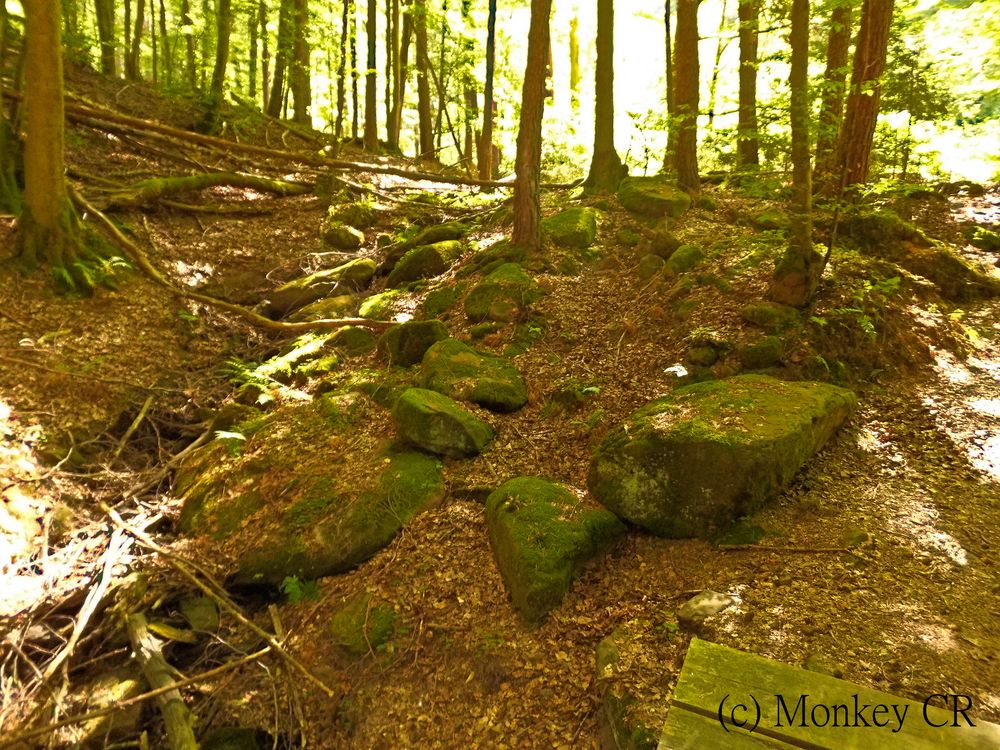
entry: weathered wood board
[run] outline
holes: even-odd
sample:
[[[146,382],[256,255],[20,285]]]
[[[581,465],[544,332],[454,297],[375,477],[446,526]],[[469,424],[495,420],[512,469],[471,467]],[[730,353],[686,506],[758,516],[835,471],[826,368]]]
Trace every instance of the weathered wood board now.
[[[935,700],[947,699],[947,709],[902,698],[695,638],[691,642],[659,743],[659,750],[802,748],[809,750],[873,750],[880,748],[915,750],[1000,750],[1000,727],[974,718],[971,700],[964,696],[935,696]]]

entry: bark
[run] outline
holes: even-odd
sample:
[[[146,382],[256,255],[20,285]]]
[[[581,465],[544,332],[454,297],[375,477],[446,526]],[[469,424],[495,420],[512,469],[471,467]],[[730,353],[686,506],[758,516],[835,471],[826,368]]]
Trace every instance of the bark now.
[[[436,149],[439,153],[442,148],[443,129],[442,124],[443,116],[447,115],[446,104],[447,77],[446,62],[446,54],[448,30],[447,20],[448,0],[443,0],[442,7],[442,17],[439,43],[438,78],[436,82],[438,97],[436,111],[436,122],[435,126],[436,140]],[[451,128],[450,117],[445,117],[448,121],[449,130]],[[459,147],[459,161],[463,158]],[[429,63],[428,68],[433,67]]]
[[[584,184],[595,192],[614,192],[627,172],[616,151],[614,141],[614,72],[613,67],[614,45],[614,25],[613,0],[597,0],[597,30],[596,41],[597,55],[595,81],[595,136],[592,160],[589,173]]]
[[[343,124],[346,105],[346,65],[347,55],[349,10],[347,0],[344,0],[342,7],[342,22],[339,52],[339,62],[337,78],[337,113],[334,132],[338,142],[343,138]]]
[[[741,169],[756,169],[759,165],[759,142],[757,112],[757,80],[760,0],[741,0],[738,7],[739,21],[739,50],[740,54],[737,139],[737,167]]]
[[[391,52],[391,66],[387,66],[387,86],[391,80],[391,92],[387,97],[386,134],[387,143],[391,149],[398,149],[399,130],[396,125],[397,113],[400,108],[401,98],[400,94],[403,74],[401,63],[400,34],[401,17],[400,12],[400,0],[391,0],[392,21],[388,41]]]
[[[128,46],[128,52],[126,60],[126,77],[130,80],[139,80],[141,73],[140,69],[142,32],[145,18],[145,0],[136,0],[134,27],[131,40]]]
[[[350,36],[349,40],[350,48],[351,79],[352,91],[352,126],[351,137],[352,141],[356,141],[358,137],[359,115],[359,73],[357,63],[357,20],[355,0],[347,0],[350,11]]]
[[[59,3],[48,0],[25,0],[23,6],[25,14],[24,56],[27,78],[32,82],[24,91],[24,189],[22,210],[18,226],[16,255],[23,268],[33,270],[44,264],[50,267],[63,287],[88,291],[93,287],[93,280],[81,262],[82,250],[78,217],[70,201],[64,177],[64,111]]]
[[[570,21],[569,39],[570,73],[570,83],[571,105],[574,109],[579,105],[579,90],[581,77],[580,70],[579,42],[578,27],[578,17],[574,15]]]
[[[851,39],[853,0],[843,0],[842,4],[835,7],[831,12],[823,90],[818,118],[814,185],[830,182],[836,170],[836,155],[837,137],[842,118]]]
[[[259,8],[250,7],[248,11],[248,18],[247,22],[249,37],[249,51],[248,96],[252,103],[256,99],[257,91],[258,49]],[[266,27],[264,31],[266,35]]]
[[[21,212],[21,194],[16,177],[20,154],[19,144],[10,120],[2,115],[2,106],[0,106],[0,210],[16,214]],[[10,30],[8,13],[5,4],[0,6],[0,68],[5,68],[8,55],[10,39]],[[0,97],[2,97],[6,86],[6,78],[0,75]]]
[[[219,172],[169,178],[157,178],[146,180],[124,188],[110,196],[104,204],[104,209],[134,207],[152,203],[162,198],[182,193],[203,190],[211,187],[226,186],[252,189],[261,192],[269,192],[283,197],[306,194],[312,191],[313,185],[269,178],[251,174]]]
[[[231,27],[231,0],[217,0],[216,19],[217,37],[213,72],[210,89],[208,109],[203,120],[202,126],[205,132],[215,132],[218,128],[220,112],[223,101],[225,81],[229,58]]]
[[[514,223],[512,237],[513,245],[532,251],[539,250],[541,243],[540,212],[539,196],[541,164],[541,128],[546,89],[546,64],[550,43],[549,17],[553,0],[531,0],[531,17],[528,39],[527,63],[523,83],[521,113],[517,140],[516,171],[513,200]]]
[[[395,98],[392,119],[392,132],[390,140],[394,145],[398,146],[401,131],[402,119],[402,112],[405,104],[406,82],[408,76],[410,43],[413,33],[413,15],[412,10],[408,10],[403,13],[401,37],[397,66]]]
[[[793,197],[789,244],[783,257],[777,264],[770,291],[771,298],[779,303],[800,307],[807,305],[816,291],[824,259],[814,250],[812,238],[811,203],[811,173],[809,139],[810,100],[808,86],[809,40],[809,0],[792,0],[790,41],[791,53],[789,82],[791,94],[790,111]]]
[[[161,68],[168,85],[172,84],[173,76],[173,48],[170,42],[167,30],[165,0],[159,0],[159,12],[160,36],[162,52],[161,57]]]
[[[294,25],[290,77],[290,87],[294,102],[294,122],[305,125],[311,125],[311,79],[310,48],[308,42],[309,13],[307,0],[294,0],[293,8],[294,16]]]
[[[416,45],[416,59],[418,100],[419,144],[418,157],[431,159],[435,156],[433,123],[431,108],[430,83],[427,70],[429,63],[428,53],[427,22],[426,4],[424,0],[415,0],[413,11],[415,15],[414,21]]]
[[[726,29],[728,1],[722,0],[722,5],[716,43],[716,49],[709,88],[708,109],[708,129],[712,130],[714,125],[717,85],[722,55],[730,40],[730,39],[723,37]]]
[[[674,155],[674,164],[679,187],[689,191],[697,191],[700,186],[697,157],[697,126],[699,94],[698,28],[697,24],[698,0],[677,0],[677,23],[673,67],[676,104],[676,115],[671,118],[671,124],[675,130],[676,151]]]
[[[491,179],[498,167],[493,160],[493,127],[495,114],[494,87],[495,57],[495,32],[497,4],[496,0],[489,0],[489,5],[486,50],[486,71],[484,89],[483,125],[478,154],[479,178],[483,180]]]
[[[879,80],[885,66],[887,45],[893,10],[893,0],[864,0],[861,20],[854,59],[850,90],[848,95],[844,120],[839,139],[838,153],[843,188],[867,182],[872,144],[879,107],[881,87]]]
[[[273,75],[268,104],[267,114],[273,117],[281,117],[285,91],[285,78],[293,43],[294,9],[293,4],[294,0],[281,0],[279,8],[279,21]]]
[[[376,42],[377,0],[368,0],[367,11],[366,33],[367,55],[365,98],[364,147],[367,151],[374,152],[378,150],[377,94]]]
[[[266,113],[269,107],[270,81],[270,52],[268,43],[267,20],[267,8],[265,0],[260,0],[258,9],[261,34],[261,82],[262,110]]]
[[[115,18],[114,0],[95,0],[95,11],[100,49],[101,72],[105,75],[118,78],[118,69],[116,57]]]
[[[188,78],[188,85],[192,91],[197,90],[197,69],[194,33],[185,34],[186,56],[186,63]],[[190,0],[181,0],[181,9],[182,25],[193,30],[193,21],[190,14]]]
[[[398,21],[398,0],[385,0],[384,13],[386,25],[384,44],[386,48],[384,74],[384,99],[385,117],[387,136],[390,129],[389,125],[392,114],[392,99],[394,90],[393,75],[397,41],[394,41],[395,25]],[[394,4],[396,9],[394,14]]]
[[[671,7],[672,0],[664,0],[665,55],[665,98],[668,121],[668,140],[664,158],[664,171],[668,172],[674,170],[674,155],[676,151],[676,128],[672,122],[675,115],[675,97],[673,71]]]

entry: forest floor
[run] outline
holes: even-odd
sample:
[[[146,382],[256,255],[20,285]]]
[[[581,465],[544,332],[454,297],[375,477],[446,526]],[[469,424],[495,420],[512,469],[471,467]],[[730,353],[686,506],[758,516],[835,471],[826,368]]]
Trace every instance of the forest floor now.
[[[548,294],[534,306],[536,338],[514,361],[529,386],[529,406],[499,418],[501,438],[476,460],[446,462],[449,498],[415,518],[390,545],[350,573],[320,580],[308,596],[275,600],[234,592],[250,618],[269,631],[277,617],[288,634],[286,647],[337,694],[332,698],[264,658],[188,692],[202,731],[211,726],[255,726],[286,742],[302,731],[314,748],[601,748],[601,704],[606,689],[636,697],[631,722],[661,725],[691,634],[676,624],[676,607],[704,588],[730,593],[739,603],[702,626],[701,637],[795,665],[822,663],[854,682],[917,700],[936,693],[967,693],[978,718],[1000,721],[1000,405],[1000,301],[948,303],[919,283],[871,310],[876,336],[831,329],[874,270],[853,256],[834,261],[814,307],[815,337],[786,355],[789,375],[800,376],[816,352],[848,363],[847,381],[863,396],[856,416],[780,496],[742,525],[756,532],[750,543],[723,548],[706,541],[661,539],[636,530],[577,580],[561,606],[538,628],[526,628],[511,605],[491,552],[481,498],[469,490],[526,473],[584,488],[591,453],[611,427],[669,387],[694,331],[709,328],[736,344],[752,336],[738,311],[764,293],[769,264],[750,264],[756,231],[744,218],[773,202],[710,188],[716,208],[689,210],[673,228],[684,241],[731,240],[732,250],[715,259],[714,274],[740,269],[731,289],[710,282],[695,288],[684,317],[668,305],[669,282],[639,278],[636,249],[620,239],[633,219],[612,200],[603,202],[597,260],[574,275],[537,274]],[[6,263],[0,272],[0,485],[6,510],[1,547],[0,733],[12,734],[54,689],[60,709],[35,716],[35,725],[87,708],[78,686],[128,662],[128,649],[111,615],[124,605],[96,614],[65,671],[46,678],[44,690],[28,678],[63,645],[104,562],[120,589],[139,570],[166,609],[187,587],[164,560],[135,545],[109,555],[112,528],[99,504],[111,505],[179,554],[202,559],[200,545],[172,533],[181,501],[170,493],[171,458],[207,430],[212,414],[232,397],[233,387],[221,370],[227,360],[262,361],[282,348],[282,341],[216,309],[181,300],[136,272],[90,298],[56,296],[43,273],[24,277]],[[236,216],[163,208],[114,214],[173,282],[250,303],[275,284],[327,263],[319,231],[327,204],[311,196],[274,199],[245,190],[215,188],[187,202],[252,201],[256,213]],[[76,173],[125,182],[179,171],[171,160],[97,130],[72,128],[67,161]],[[363,590],[390,604],[403,624],[388,650],[351,661],[336,650],[326,625],[345,599]],[[930,235],[958,244],[969,257],[991,266],[997,259],[963,245],[957,220],[1000,221],[1000,194],[918,203],[914,218]],[[170,658],[188,676],[215,665],[226,652],[247,653],[261,643],[225,614],[221,633],[209,648],[172,647]],[[192,114],[180,104],[169,114],[143,90],[114,90],[81,74],[74,90],[134,114],[186,125]],[[553,385],[573,377],[598,389],[581,414],[554,420],[543,410]],[[629,635],[616,674],[597,679],[594,649],[616,629]],[[393,232],[408,223],[395,200],[387,205],[381,231]],[[498,352],[515,340],[512,329],[482,338],[475,346]],[[350,176],[386,194],[400,183],[369,174]],[[13,250],[13,222],[0,222],[0,258]],[[444,315],[453,337],[469,334],[463,315]],[[454,200],[465,193],[423,183],[413,188]],[[49,747],[75,744],[72,727],[48,738]],[[486,226],[472,243],[487,246],[504,228]],[[421,221],[440,221],[458,213],[439,207]],[[569,201],[562,193],[546,196],[546,212]],[[151,707],[145,726],[159,726]],[[351,366],[379,367],[373,358]]]

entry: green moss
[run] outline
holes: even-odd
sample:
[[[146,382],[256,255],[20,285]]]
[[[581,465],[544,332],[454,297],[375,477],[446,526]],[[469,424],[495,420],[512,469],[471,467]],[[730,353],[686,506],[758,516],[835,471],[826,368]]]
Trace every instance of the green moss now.
[[[438,317],[450,309],[457,301],[461,293],[461,288],[456,286],[447,285],[435,288],[427,293],[420,307],[422,315],[426,317]]]
[[[357,356],[367,353],[376,347],[376,340],[370,331],[359,326],[346,326],[337,330],[328,341],[330,345],[336,347],[349,356]]]
[[[459,276],[465,276],[475,273],[489,274],[504,264],[513,263],[521,264],[528,260],[528,252],[523,248],[511,245],[508,240],[502,240],[481,251],[474,256],[471,262],[459,271]]]
[[[448,338],[449,334],[446,326],[440,320],[412,320],[397,325],[389,329],[378,340],[378,350],[389,359],[390,364],[407,367],[419,363],[426,352],[434,343]]]
[[[767,336],[759,341],[744,347],[739,352],[739,357],[742,364],[746,369],[752,370],[763,369],[780,366],[784,352],[784,342],[779,336]]]
[[[283,516],[283,523],[291,532],[302,532],[314,526],[331,508],[336,506],[340,500],[333,491],[332,484],[329,480],[320,480],[314,484],[310,491],[310,494],[297,501],[286,510]]]
[[[801,318],[798,310],[787,306],[770,303],[752,303],[745,306],[741,312],[741,316],[743,320],[764,330],[773,333],[779,332],[799,324]]]
[[[453,398],[467,400],[494,411],[509,412],[521,408],[527,401],[527,389],[515,366],[507,360],[481,352],[455,339],[446,339],[436,343],[427,350],[421,368],[420,382],[424,387],[447,395]]]
[[[408,251],[402,256],[389,275],[386,283],[388,287],[397,287],[420,280],[429,279],[442,274],[450,268],[453,262],[459,258],[465,250],[465,246],[459,241],[444,241],[433,244],[418,246]]]
[[[541,298],[542,291],[535,280],[525,272],[521,266],[513,263],[508,263],[498,267],[470,291],[464,300],[464,308],[467,316],[471,321],[480,322],[487,320],[503,322],[511,322],[523,317],[529,305]]]
[[[495,436],[490,425],[467,411],[450,398],[434,391],[418,388],[409,388],[400,395],[392,409],[392,414],[400,435],[409,442],[429,452],[445,456],[462,457],[478,455]]]
[[[326,221],[322,231],[323,239],[327,246],[340,250],[349,251],[358,249],[364,244],[365,238],[363,233],[355,228],[339,221]]]
[[[563,211],[542,221],[543,232],[547,233],[556,244],[571,248],[582,249],[588,248],[595,241],[597,230],[597,213],[593,209],[584,207],[575,207]]]
[[[768,230],[787,230],[790,225],[790,220],[788,214],[780,208],[776,207],[768,207],[754,216],[753,222],[758,228]]]
[[[328,218],[332,221],[337,222],[361,229],[368,229],[378,221],[379,212],[373,203],[368,199],[338,206],[331,206],[328,212]]]
[[[681,246],[670,256],[665,265],[666,269],[672,273],[679,274],[690,270],[703,260],[705,256],[704,252],[698,245],[687,244]]]
[[[380,650],[391,639],[396,627],[397,616],[394,610],[386,604],[378,603],[367,592],[358,595],[347,601],[344,607],[335,613],[330,621],[330,632],[334,643],[356,657],[363,656],[371,652]]]
[[[652,217],[679,216],[690,206],[691,201],[690,196],[663,177],[640,177],[627,177],[620,183],[617,196],[622,206],[631,211]]]
[[[975,247],[994,253],[1000,253],[1000,234],[980,226],[973,226],[965,229],[965,235],[968,242]]]
[[[359,317],[371,320],[392,320],[396,312],[396,304],[405,295],[401,290],[390,289],[367,298],[361,302],[358,313]]]
[[[469,334],[472,339],[480,339],[504,329],[505,324],[497,322],[487,322],[474,325],[469,328]]]
[[[646,254],[640,260],[638,266],[638,271],[640,278],[647,281],[653,278],[662,272],[665,266],[665,261],[660,256],[652,254]]]

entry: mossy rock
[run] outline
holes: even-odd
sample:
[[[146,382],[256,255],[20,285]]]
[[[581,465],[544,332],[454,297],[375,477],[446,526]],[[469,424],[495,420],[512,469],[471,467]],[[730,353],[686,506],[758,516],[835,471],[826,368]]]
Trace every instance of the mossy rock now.
[[[565,487],[537,477],[520,477],[506,482],[489,495],[486,504],[486,515],[492,548],[503,579],[514,604],[527,623],[538,623],[561,602],[573,580],[587,561],[607,551],[625,531],[623,524],[609,511],[587,505]]]
[[[525,384],[513,363],[505,359],[480,352],[456,339],[447,339],[436,342],[428,348],[422,362],[420,381],[425,388],[442,393],[452,398],[470,401],[493,411],[510,412],[519,409],[527,403],[528,398]]]
[[[392,327],[379,338],[378,345],[379,351],[388,357],[390,364],[407,367],[416,364],[422,360],[426,351],[435,343],[449,337],[448,328],[440,320],[415,321],[411,320]]]
[[[291,322],[311,321],[349,317],[353,312],[358,304],[356,295],[348,294],[346,295],[339,295],[318,300],[299,309],[289,318]]]
[[[460,240],[470,231],[468,225],[457,221],[451,221],[424,228],[419,232],[407,243],[412,247],[435,244],[440,242]]]
[[[689,208],[691,201],[690,196],[664,177],[656,176],[636,176],[624,178],[619,186],[617,196],[622,206],[631,211],[647,216],[657,218],[667,216],[676,218]]]
[[[784,342],[779,336],[768,336],[758,341],[741,348],[738,353],[741,364],[748,370],[760,370],[780,366],[784,352]]]
[[[385,409],[391,409],[402,392],[413,385],[410,371],[400,368],[357,368],[340,372],[328,380],[328,390],[337,393],[358,393],[363,394]]]
[[[80,724],[81,734],[72,746],[86,748],[104,748],[110,742],[121,741],[137,735],[141,724],[143,712],[141,702],[122,707],[115,707],[122,702],[144,693],[146,684],[137,667],[132,665],[105,672],[80,688],[80,692],[85,699],[89,710],[112,708],[110,713]]]
[[[652,254],[648,254],[641,257],[638,266],[638,273],[640,278],[645,281],[650,280],[661,273],[664,270],[665,262],[662,257]]]
[[[443,285],[428,292],[420,306],[421,314],[428,317],[437,317],[448,311],[457,301],[460,295],[459,291],[455,286],[449,285]]]
[[[209,730],[202,738],[200,742],[200,750],[269,750],[274,747],[274,739],[266,732],[259,729],[244,727],[222,727]]]
[[[686,244],[678,248],[675,252],[670,255],[665,264],[666,269],[671,272],[677,274],[683,273],[690,270],[700,263],[705,258],[705,253],[699,246],[691,244]]]
[[[521,319],[525,314],[529,305],[541,298],[543,293],[537,282],[519,265],[512,263],[506,263],[495,269],[469,292],[464,301],[464,310],[470,321],[479,322],[488,320],[500,322],[511,322]]]
[[[556,244],[566,247],[578,249],[586,249],[596,240],[597,226],[597,213],[594,209],[585,207],[575,207],[563,211],[542,221],[542,229]]]
[[[322,270],[291,281],[277,288],[268,295],[268,313],[277,316],[283,316],[315,301],[336,294],[362,290],[369,285],[374,275],[376,266],[373,260],[365,258],[359,258],[329,269]]]
[[[641,240],[641,236],[637,230],[631,227],[623,227],[616,232],[616,242],[621,245],[628,247],[633,247],[639,244]]]
[[[357,250],[364,244],[365,238],[362,232],[353,227],[338,221],[328,221],[324,226],[322,232],[324,243],[328,246],[337,250],[350,251]]]
[[[798,310],[789,306],[765,302],[763,303],[752,303],[745,306],[740,313],[743,320],[770,333],[776,333],[798,325],[801,320]]]
[[[506,264],[522,264],[528,261],[530,255],[524,248],[512,245],[508,240],[502,240],[480,251],[473,256],[472,260],[458,271],[458,276],[465,276],[477,273],[489,274],[498,268]]]
[[[853,392],[827,384],[807,382],[788,383],[763,375],[742,375],[724,380],[708,381],[678,388],[671,395],[656,399],[629,417],[604,440],[591,464],[587,483],[593,496],[620,517],[664,537],[711,537],[717,530],[750,513],[788,484],[805,462],[825,444],[852,412],[856,401]]]
[[[913,242],[905,241],[894,245],[885,245],[873,248],[872,252],[892,261],[912,273],[927,279],[935,284],[944,298],[951,301],[963,301],[1000,295],[1000,280],[972,266],[949,247],[940,243],[934,243],[929,248]]]
[[[405,295],[401,290],[390,289],[366,298],[359,304],[358,316],[370,320],[392,320],[396,313],[396,303]]]
[[[862,208],[848,213],[841,218],[840,231],[864,247],[878,249],[887,244],[893,244],[905,241],[928,245],[929,241],[925,234],[917,227],[888,209],[873,210]]]
[[[368,229],[378,222],[379,209],[370,201],[364,200],[330,207],[328,211],[328,219],[333,222],[337,222],[361,229]]]
[[[328,340],[328,344],[337,348],[349,356],[359,356],[374,350],[377,342],[375,336],[368,330],[359,326],[346,326],[337,330]]]
[[[715,347],[708,345],[697,345],[689,348],[686,355],[687,361],[691,364],[702,367],[709,367],[715,364],[719,358],[719,353]]]
[[[714,212],[717,208],[717,202],[715,198],[706,194],[701,194],[694,200],[694,206],[703,210]]]
[[[419,280],[432,278],[448,271],[453,263],[465,252],[465,247],[460,241],[443,241],[434,244],[422,245],[409,250],[402,256],[389,275],[386,283],[388,287],[398,287]]]
[[[753,223],[757,228],[765,230],[787,230],[791,223],[790,218],[786,212],[782,209],[777,207],[767,207],[753,217]]]
[[[655,255],[666,260],[679,248],[683,245],[680,239],[668,229],[660,229],[652,230],[648,236],[645,248],[649,254]]]
[[[465,457],[478,455],[494,437],[494,431],[489,424],[470,413],[453,400],[435,391],[419,388],[409,388],[400,395],[392,409],[392,414],[400,436],[414,445],[431,453],[452,457]]]
[[[633,636],[623,627],[619,627],[599,642],[595,653],[596,671],[596,682],[601,701],[598,717],[599,736],[602,748],[614,748],[618,750],[656,750],[658,739],[658,732],[635,718],[633,709],[639,700],[613,678],[624,665],[622,653],[643,648],[633,644]]]
[[[973,246],[988,252],[996,253],[1000,253],[1000,233],[992,231],[983,227],[975,226],[967,228],[964,233],[967,240]]]
[[[396,626],[397,616],[395,611],[389,604],[373,601],[371,594],[364,592],[349,599],[342,608],[332,615],[329,626],[334,644],[353,656],[358,657],[380,650],[393,636]]]
[[[180,601],[178,606],[182,615],[192,629],[208,633],[217,632],[220,626],[220,617],[217,603],[212,598],[205,596],[198,597],[188,597]]]
[[[224,440],[217,440],[201,449],[182,466],[175,486],[184,500],[179,523],[182,532],[201,536],[205,546],[221,543],[228,550],[225,559],[237,581],[278,587],[289,576],[310,580],[350,570],[387,545],[413,516],[443,499],[445,489],[440,461],[417,452],[383,452],[370,444],[350,454],[351,442],[345,439],[372,406],[364,396],[328,394],[312,402],[282,407],[266,417],[246,438],[239,456],[232,456]]]

